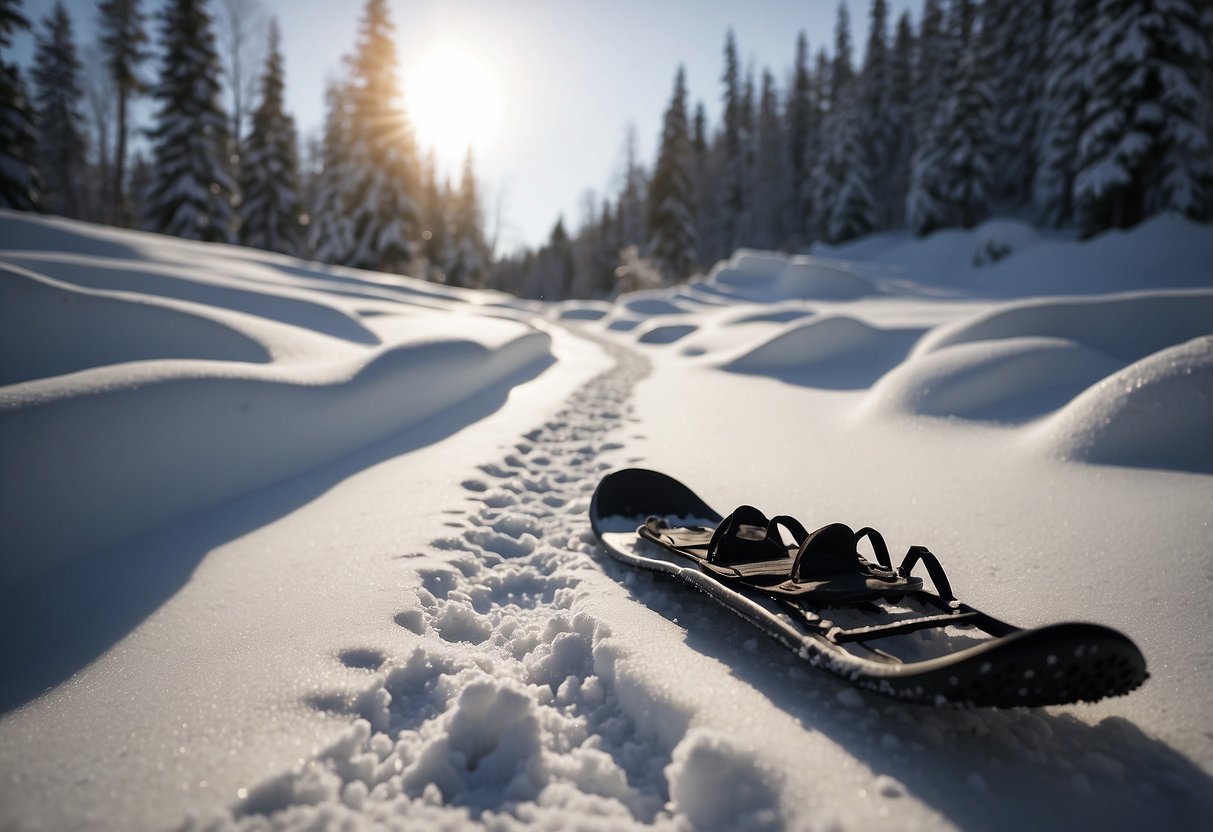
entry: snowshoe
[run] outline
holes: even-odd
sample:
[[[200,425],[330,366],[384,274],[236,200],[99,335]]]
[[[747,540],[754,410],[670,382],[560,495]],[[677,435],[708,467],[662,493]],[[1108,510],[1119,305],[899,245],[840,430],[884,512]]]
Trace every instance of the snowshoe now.
[[[811,663],[860,688],[919,703],[989,707],[1043,706],[1101,699],[1134,691],[1148,677],[1144,655],[1126,635],[1102,625],[1072,622],[1027,629],[1008,624],[957,600],[937,558],[926,547],[912,546],[899,566],[894,567],[884,538],[871,527],[854,532],[843,524],[830,524],[811,533],[790,516],[767,517],[753,506],[742,506],[724,518],[684,485],[663,473],[628,468],[605,476],[595,491],[589,512],[593,531],[609,554],[625,564],[669,575],[701,591],[768,634]],[[922,564],[934,590],[911,573]],[[868,540],[874,560],[859,555],[858,543]]]

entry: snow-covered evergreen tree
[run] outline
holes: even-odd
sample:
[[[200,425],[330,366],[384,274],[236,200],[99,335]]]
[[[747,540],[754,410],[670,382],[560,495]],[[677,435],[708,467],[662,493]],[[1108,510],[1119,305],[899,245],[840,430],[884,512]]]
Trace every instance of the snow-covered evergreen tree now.
[[[99,39],[116,97],[116,141],[110,179],[106,189],[112,202],[111,213],[123,224],[129,224],[134,217],[127,186],[126,162],[129,133],[129,112],[132,98],[145,90],[145,84],[139,73],[139,68],[150,56],[149,41],[139,0],[102,0],[98,6]]]
[[[888,9],[886,0],[873,0],[869,25],[869,35],[862,70],[859,77],[859,90],[862,126],[862,140],[872,183],[876,228],[887,228],[892,220],[890,206],[893,200],[891,174],[894,124],[889,113],[892,80],[887,32],[887,17]]]
[[[754,174],[754,233],[753,244],[763,249],[776,249],[789,246],[794,228],[788,224],[794,207],[790,185],[784,123],[774,79],[769,71],[764,70],[757,118],[756,135],[757,158]]]
[[[915,40],[908,12],[900,15],[892,49],[889,54],[888,79],[888,90],[886,98],[886,117],[889,127],[888,141],[887,186],[883,191],[886,211],[885,224],[891,228],[902,228],[905,224],[905,201],[909,189],[915,140],[913,112],[914,100],[914,58]]]
[[[1099,0],[1089,67],[1091,88],[1080,146],[1079,172],[1074,185],[1081,229],[1088,235],[1109,227],[1126,228],[1155,213],[1170,211],[1202,218],[1208,206],[1206,194],[1212,175],[1208,125],[1204,123],[1201,96],[1212,55],[1208,37],[1203,33],[1195,4],[1189,0]]]
[[[345,188],[349,179],[350,149],[348,99],[346,87],[337,81],[329,81],[325,94],[326,114],[324,127],[320,169],[315,173],[314,200],[309,207],[309,244],[313,255],[322,262],[340,264],[347,262],[353,250],[353,230],[347,210],[347,198]]]
[[[688,276],[696,261],[696,245],[692,183],[691,179],[692,157],[686,102],[685,71],[679,66],[675,79],[673,94],[665,114],[659,152],[648,194],[648,224],[650,231],[649,251],[655,263],[670,280],[678,280]]]
[[[920,137],[914,156],[909,195],[906,202],[907,224],[916,234],[924,234],[943,226],[954,225],[971,227],[987,215],[993,190],[994,141],[990,134],[992,106],[987,68],[979,57],[984,50],[979,34],[974,33],[975,7],[971,0],[955,0],[949,10],[946,33],[938,39],[940,51],[947,57],[949,74],[947,88],[926,134]]]
[[[864,145],[862,108],[859,99],[844,93],[826,118],[822,154],[815,172],[813,198],[816,207],[820,234],[826,241],[834,243],[844,241],[869,232],[877,227],[870,167]]]
[[[837,11],[834,39],[835,43],[829,83],[831,106],[840,104],[844,96],[852,95],[851,86],[855,76],[850,28],[849,12],[845,2],[840,2]]]
[[[190,239],[227,242],[234,240],[233,182],[229,172],[227,118],[220,105],[219,67],[211,19],[203,0],[168,0],[161,14],[161,71],[152,95],[158,101],[154,125],[149,133],[153,157],[152,180],[143,201],[145,224],[149,229]]]
[[[1046,42],[1041,114],[1037,147],[1038,160],[1033,181],[1033,199],[1037,217],[1046,224],[1055,227],[1069,226],[1074,220],[1073,183],[1078,167],[1079,142],[1083,126],[1089,86],[1086,72],[1094,7],[1088,0],[1054,0]]]
[[[793,74],[785,108],[789,206],[788,212],[789,244],[795,248],[807,241],[809,217],[811,212],[809,184],[811,177],[810,140],[815,127],[815,106],[809,64],[809,48],[806,34],[802,31],[798,34]]]
[[[449,182],[444,186],[439,173],[435,150],[430,149],[425,156],[422,171],[421,217],[422,222],[421,253],[424,260],[424,271],[426,279],[436,282],[445,282],[450,260],[450,228],[451,224]]]
[[[38,164],[45,181],[44,208],[52,213],[78,218],[83,216],[86,170],[84,126],[80,106],[82,95],[79,79],[80,65],[73,38],[71,21],[63,4],[58,1],[43,22],[44,31],[37,35],[33,71],[35,112],[40,135],[37,147]]]
[[[720,138],[719,152],[721,244],[726,255],[741,245],[746,213],[749,207],[746,202],[746,105],[735,36],[731,28],[726,36],[725,51],[725,68],[721,79],[723,86],[723,128]]]
[[[402,109],[396,75],[398,66],[393,26],[389,18],[386,0],[367,0],[361,24],[359,46],[350,62],[351,74],[349,93],[351,99],[349,179],[343,188],[352,228],[352,249],[345,262],[349,266],[401,273],[411,267],[419,232],[419,209],[416,200],[419,190],[419,161],[413,131]]]
[[[273,20],[269,32],[269,49],[261,81],[260,103],[253,113],[251,131],[245,142],[241,170],[240,239],[246,245],[288,254],[299,254],[303,251],[297,136],[293,120],[284,110],[284,73],[278,24]]]
[[[648,181],[645,169],[639,158],[635,125],[629,124],[625,132],[622,182],[616,207],[618,231],[624,244],[643,245],[647,239],[647,195]]]
[[[1050,4],[1045,2],[1024,3],[1019,0],[984,0],[979,10],[981,50],[978,60],[986,67],[992,108],[989,132],[994,144],[992,197],[995,204],[1004,210],[1015,211],[1028,203],[1037,165],[1039,122],[1043,113],[1041,105],[1045,75],[1046,50]]]
[[[22,13],[19,0],[0,0],[0,207],[21,210],[36,210],[41,204],[41,179],[38,173],[34,149],[37,141],[37,132],[19,67],[6,59],[15,31],[29,29],[29,23]]]
[[[936,112],[946,95],[948,66],[945,62],[947,37],[942,10],[938,0],[925,0],[915,52],[913,91],[913,126],[916,146],[921,144],[929,134]]]
[[[450,264],[447,274],[447,282],[452,285],[479,289],[484,285],[491,264],[492,254],[484,235],[482,209],[475,174],[472,150],[469,146],[466,155],[459,189],[452,212],[452,248]]]
[[[704,104],[701,100],[696,106],[691,133],[691,176],[694,212],[695,236],[697,243],[698,265],[704,266],[716,260],[722,247],[718,231],[719,227],[716,172],[708,130]],[[620,245],[616,247],[616,254],[625,242],[620,240]]]

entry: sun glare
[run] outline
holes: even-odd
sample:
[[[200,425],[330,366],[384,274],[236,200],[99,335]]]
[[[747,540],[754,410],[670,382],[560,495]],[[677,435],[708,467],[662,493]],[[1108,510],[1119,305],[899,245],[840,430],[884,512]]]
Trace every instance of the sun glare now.
[[[499,87],[494,77],[475,56],[454,46],[447,45],[437,47],[422,55],[405,77],[406,103],[422,148],[434,148],[441,165],[452,166],[460,163],[469,144],[479,154],[490,146],[501,114],[501,101]]]

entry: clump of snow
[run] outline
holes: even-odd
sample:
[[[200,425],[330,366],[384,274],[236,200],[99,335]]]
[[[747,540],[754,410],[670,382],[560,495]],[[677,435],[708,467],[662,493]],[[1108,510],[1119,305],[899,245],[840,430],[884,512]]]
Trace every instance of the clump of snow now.
[[[1213,471],[1213,335],[1200,337],[1151,355],[1111,375],[1078,396],[1040,427],[1033,440],[1057,456],[1086,462],[1171,468],[1207,472]]]
[[[741,250],[729,260],[716,265],[703,282],[705,289],[714,289],[743,298],[769,300],[779,300],[795,298],[826,300],[850,300],[872,294],[875,290],[872,283],[852,271],[849,264],[808,256],[787,257],[782,255]]]
[[[692,324],[671,324],[658,322],[641,328],[637,338],[638,342],[644,344],[664,345],[673,343],[695,332],[699,328]]]
[[[725,363],[723,368],[741,372],[759,372],[771,370],[806,367],[829,361],[869,355],[885,356],[890,359],[890,365],[900,359],[907,347],[905,333],[881,329],[847,316],[838,315],[818,318],[805,323],[796,323],[747,352]]]
[[[763,829],[775,830],[784,827],[775,776],[765,770],[760,757],[707,729],[697,728],[691,730],[675,749],[666,771],[672,803],[686,814],[693,828],[706,830]]]

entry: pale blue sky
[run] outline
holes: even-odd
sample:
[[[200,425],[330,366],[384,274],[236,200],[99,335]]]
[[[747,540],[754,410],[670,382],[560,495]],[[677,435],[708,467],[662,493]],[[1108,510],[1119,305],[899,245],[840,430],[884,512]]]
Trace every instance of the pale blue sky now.
[[[702,0],[620,0],[593,2],[578,0],[389,0],[405,82],[428,51],[444,43],[476,56],[484,70],[497,79],[502,113],[490,139],[476,149],[478,174],[484,186],[490,224],[498,217],[500,251],[543,241],[560,213],[573,228],[580,223],[584,191],[594,189],[598,199],[614,193],[627,124],[635,124],[641,159],[650,163],[678,63],[685,64],[691,100],[704,100],[710,121],[718,120],[725,32],[734,29],[742,60],[759,72],[769,66],[782,86],[792,65],[798,30],[806,31],[813,52],[823,45],[832,48],[836,0],[765,0],[721,2]],[[280,20],[286,57],[288,105],[304,135],[320,130],[325,79],[342,72],[342,57],[353,51],[362,0],[259,0],[261,6]],[[96,0],[66,0],[80,40],[93,37]],[[857,62],[867,36],[869,0],[848,0]],[[25,0],[25,13],[37,26],[52,5],[52,0]],[[890,31],[903,8],[917,16],[922,0],[890,0]],[[21,37],[16,46],[17,58],[26,61],[30,38]],[[462,158],[462,148],[450,147],[440,153],[447,160]],[[159,0],[144,0],[145,10],[159,7]]]

